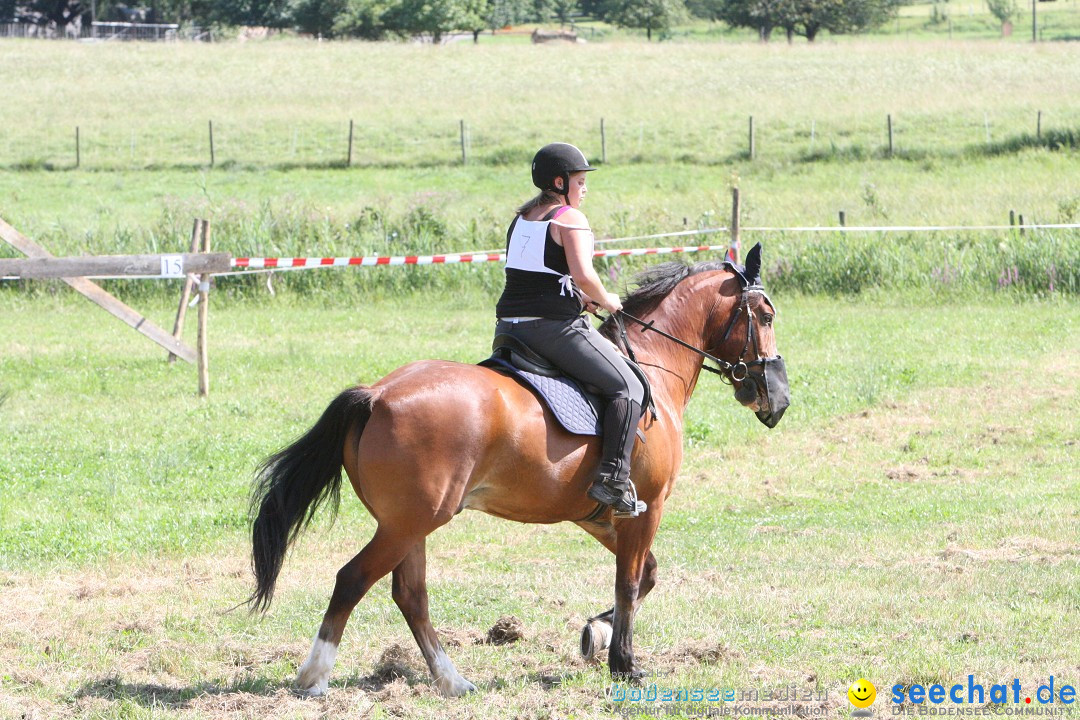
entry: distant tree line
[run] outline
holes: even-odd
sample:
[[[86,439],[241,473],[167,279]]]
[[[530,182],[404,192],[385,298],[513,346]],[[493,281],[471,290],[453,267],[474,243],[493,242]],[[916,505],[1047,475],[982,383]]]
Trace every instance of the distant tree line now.
[[[187,23],[218,26],[257,26],[298,31],[328,38],[359,38],[373,40],[424,35],[439,43],[447,33],[470,32],[475,41],[482,32],[525,22],[559,22],[564,25],[583,15],[622,27],[645,30],[650,41],[656,32],[661,36],[692,16],[755,30],[767,42],[776,31],[783,31],[790,42],[797,35],[812,41],[824,30],[837,35],[870,30],[890,19],[905,0],[150,0],[149,5],[128,6],[115,0],[0,0],[0,21],[13,19],[61,28],[92,19]]]

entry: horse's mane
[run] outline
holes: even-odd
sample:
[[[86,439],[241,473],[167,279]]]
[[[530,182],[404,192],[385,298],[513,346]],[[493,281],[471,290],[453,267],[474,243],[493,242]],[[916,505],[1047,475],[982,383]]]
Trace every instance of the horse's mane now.
[[[688,277],[704,272],[726,269],[724,261],[706,261],[690,265],[680,262],[666,262],[647,268],[636,275],[633,281],[635,288],[623,301],[624,312],[640,317],[652,311],[680,282]],[[606,337],[614,341],[619,331],[612,318],[607,318],[598,329]]]

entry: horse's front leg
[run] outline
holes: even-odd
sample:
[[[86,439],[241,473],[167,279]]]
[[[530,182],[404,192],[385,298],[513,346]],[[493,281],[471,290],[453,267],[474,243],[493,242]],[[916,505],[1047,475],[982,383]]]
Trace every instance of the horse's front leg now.
[[[633,651],[633,626],[635,614],[644,594],[642,581],[651,547],[662,514],[662,507],[659,503],[655,506],[650,504],[649,511],[637,518],[616,521],[617,540],[616,559],[615,605],[612,621],[612,635],[609,656],[609,667],[613,678],[636,679],[644,676],[644,672],[637,665]]]
[[[580,649],[583,659],[592,660],[599,652],[609,648],[611,642],[613,618],[615,610],[613,606],[608,610],[588,619],[582,631]],[[651,550],[646,553],[645,562],[638,589],[637,601],[640,604],[655,585],[657,580],[657,560]],[[612,548],[614,554],[614,544]]]

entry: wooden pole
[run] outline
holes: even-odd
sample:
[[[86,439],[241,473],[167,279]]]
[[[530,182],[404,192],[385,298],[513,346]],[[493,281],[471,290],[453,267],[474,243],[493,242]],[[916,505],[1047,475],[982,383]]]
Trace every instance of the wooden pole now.
[[[178,356],[185,361],[194,363],[197,355],[190,347],[177,340],[136,311],[123,303],[91,281],[83,277],[73,276],[61,278],[65,283],[137,331]],[[0,218],[0,238],[8,243],[32,259],[52,258],[51,253],[27,238],[5,222]],[[0,270],[0,275],[8,274]]]
[[[209,392],[208,346],[207,339],[208,309],[208,301],[210,281],[210,273],[204,273],[200,276],[199,289],[198,322],[197,355],[197,361],[199,381],[199,396],[207,397]],[[210,253],[210,227],[209,222],[204,220],[202,226],[201,241],[203,253]]]
[[[846,226],[846,215],[844,210],[839,210],[839,225],[842,227]]]
[[[1037,140],[1041,140],[1041,124],[1042,112],[1040,109],[1037,113]]]
[[[79,168],[81,164],[81,147],[80,130],[79,126],[76,126],[75,141],[76,139],[76,160],[75,167]]]
[[[212,120],[208,121],[209,135],[210,161],[210,165],[212,168],[215,164],[215,157],[214,146],[213,129]]]
[[[738,187],[732,187],[732,209],[730,231],[731,240],[730,245],[732,255],[735,262],[739,262],[740,258],[740,211],[741,207],[740,192]]]
[[[460,122],[460,139],[462,159],[463,166],[467,164],[467,156],[465,132],[465,124],[463,118]]]
[[[1032,41],[1037,43],[1037,6],[1038,0],[1032,0],[1032,20],[1033,24],[1032,31]]]
[[[0,277],[9,275],[25,278],[50,278],[158,276],[162,275],[162,261],[165,256],[158,254],[140,255],[90,256],[57,257],[40,255],[23,259],[0,258]],[[227,272],[231,267],[229,253],[181,254],[180,256],[185,272],[196,273]]]
[[[888,153],[889,157],[892,157],[894,153],[894,138],[892,117],[890,113],[887,116],[888,140]]]
[[[348,146],[347,163],[347,167],[351,167],[353,155],[354,120],[350,120],[349,125]]]
[[[756,153],[754,123],[754,119],[752,115],[749,118],[749,151],[748,155],[749,159],[754,160]]]
[[[1010,227],[1015,227],[1016,215],[1015,210],[1009,210],[1009,223]]]
[[[1019,232],[1021,235],[1025,234],[1025,229],[1024,216],[1021,214],[1018,215]]]
[[[196,281],[195,276],[187,272],[184,282],[173,330],[173,337],[179,340],[182,335],[187,306],[190,299],[192,288]],[[202,230],[202,220],[194,219],[190,247],[190,251],[193,255],[199,250]],[[177,356],[170,352],[167,359],[168,364],[175,363]]]
[[[603,164],[606,164],[606,140],[605,125],[604,118],[601,116],[600,123],[601,145],[602,151],[601,158]]]

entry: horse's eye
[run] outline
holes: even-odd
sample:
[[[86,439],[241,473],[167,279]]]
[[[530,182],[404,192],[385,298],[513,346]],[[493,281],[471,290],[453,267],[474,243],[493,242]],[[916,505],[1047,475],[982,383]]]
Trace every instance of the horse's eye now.
[[[771,325],[774,319],[774,315],[769,313],[765,313],[762,317],[762,321],[764,325]]]

